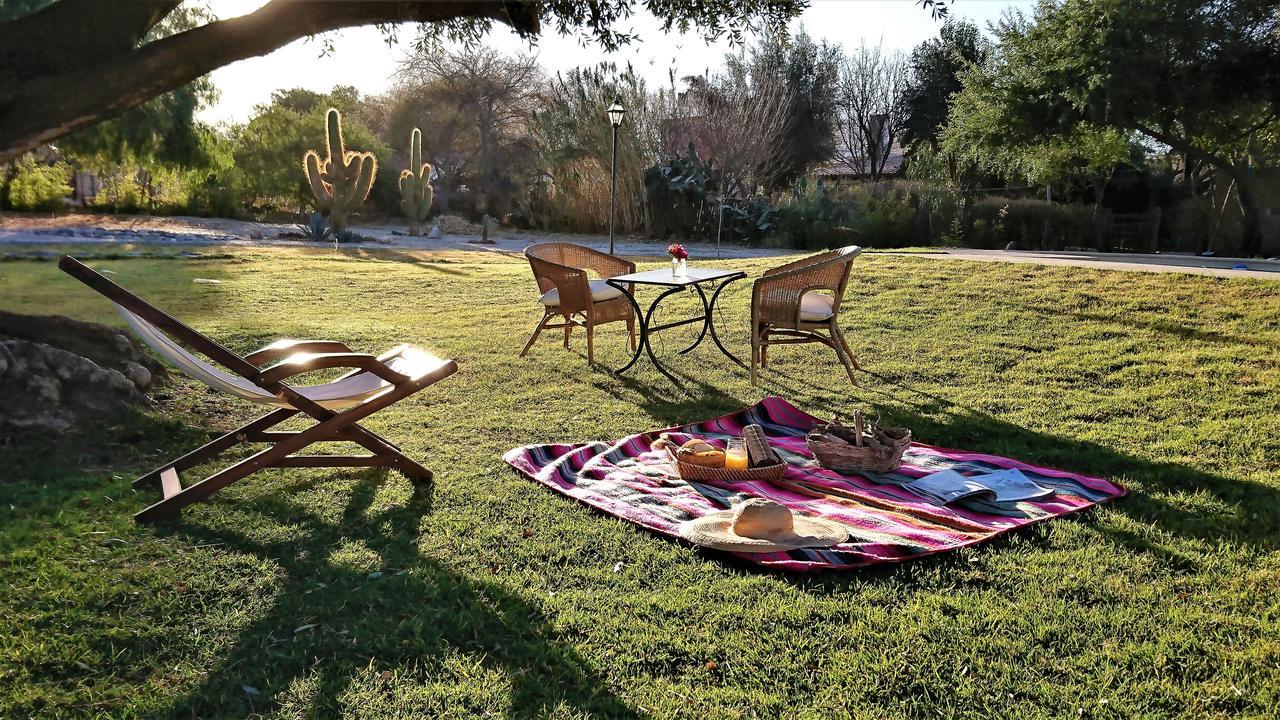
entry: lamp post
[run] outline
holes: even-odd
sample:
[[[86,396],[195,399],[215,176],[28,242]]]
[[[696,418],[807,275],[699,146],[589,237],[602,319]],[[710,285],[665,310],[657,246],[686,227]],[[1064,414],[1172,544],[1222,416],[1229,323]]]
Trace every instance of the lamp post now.
[[[617,151],[618,133],[625,111],[618,100],[613,103],[607,110],[607,116],[612,127],[612,152],[609,225],[609,253],[614,255],[614,234],[615,200],[617,172]]]

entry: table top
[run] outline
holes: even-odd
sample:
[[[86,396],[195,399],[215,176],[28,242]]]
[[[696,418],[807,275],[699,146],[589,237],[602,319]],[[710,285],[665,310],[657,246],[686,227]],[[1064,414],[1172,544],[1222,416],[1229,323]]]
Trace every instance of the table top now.
[[[608,279],[611,284],[619,284],[630,283],[676,287],[693,285],[734,276],[745,277],[746,273],[740,270],[688,267],[686,275],[674,276],[670,268],[663,268],[634,273],[613,277]]]

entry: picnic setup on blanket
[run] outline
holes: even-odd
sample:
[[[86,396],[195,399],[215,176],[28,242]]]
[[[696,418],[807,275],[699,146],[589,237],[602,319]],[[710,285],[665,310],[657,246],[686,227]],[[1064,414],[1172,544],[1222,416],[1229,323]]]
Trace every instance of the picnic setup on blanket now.
[[[821,463],[812,449],[850,436],[848,429],[821,421],[777,397],[767,397],[754,406],[718,418],[627,436],[616,441],[531,445],[511,449],[503,458],[513,469],[548,488],[655,533],[720,550],[760,566],[791,571],[849,569],[900,562],[976,544],[1031,524],[1076,512],[1124,495],[1125,488],[1108,480],[1033,465],[998,456],[935,447],[903,440],[901,428],[860,427],[850,452],[833,454],[827,447]],[[733,468],[729,457],[739,453],[738,440],[746,444],[746,470]],[[864,469],[875,464],[893,464],[892,469]]]

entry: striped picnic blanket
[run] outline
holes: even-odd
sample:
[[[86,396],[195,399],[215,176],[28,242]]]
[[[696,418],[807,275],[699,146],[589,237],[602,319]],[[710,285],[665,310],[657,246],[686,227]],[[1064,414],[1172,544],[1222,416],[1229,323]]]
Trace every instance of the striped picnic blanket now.
[[[819,467],[807,449],[804,435],[819,421],[778,397],[769,397],[754,406],[716,419],[629,436],[617,442],[536,445],[514,448],[503,457],[516,470],[547,487],[654,532],[676,538],[681,522],[731,507],[753,496],[772,499],[801,514],[832,519],[849,526],[850,540],[831,548],[758,554],[733,553],[748,561],[790,571],[857,568],[875,564],[899,562],[975,544],[1031,523],[1071,513],[1123,495],[1124,487],[1106,480],[1031,465],[1006,458],[913,443],[904,454],[902,466],[895,472],[845,476]],[[784,479],[774,482],[689,482],[676,477],[664,453],[650,449],[662,431],[681,441],[694,434],[719,445],[749,424],[761,425],[771,444],[790,463]],[[998,503],[968,500],[940,507],[899,486],[914,478],[945,469],[972,474],[1013,467],[1056,493],[1038,502]]]

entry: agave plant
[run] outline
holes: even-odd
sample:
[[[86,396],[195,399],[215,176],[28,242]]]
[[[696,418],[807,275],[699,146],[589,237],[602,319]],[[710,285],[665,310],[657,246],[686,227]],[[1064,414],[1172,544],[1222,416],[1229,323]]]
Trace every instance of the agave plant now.
[[[331,239],[332,235],[332,231],[325,217],[319,212],[312,212],[309,217],[306,223],[301,223],[298,226],[306,238],[313,241],[322,242]]]

